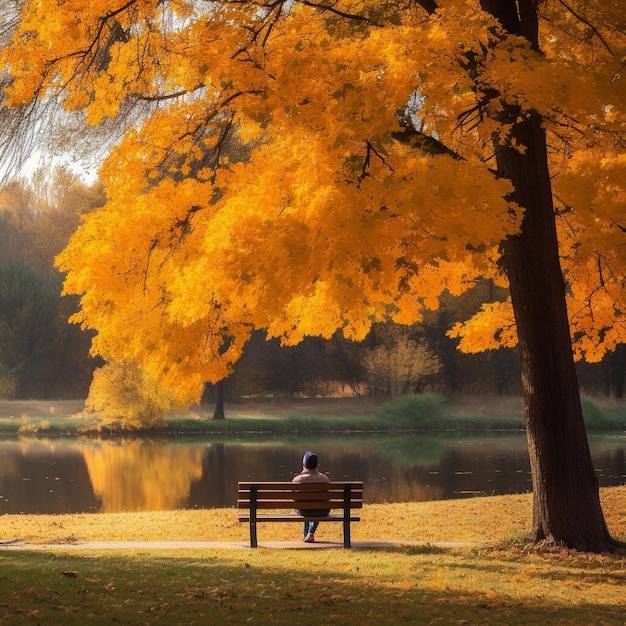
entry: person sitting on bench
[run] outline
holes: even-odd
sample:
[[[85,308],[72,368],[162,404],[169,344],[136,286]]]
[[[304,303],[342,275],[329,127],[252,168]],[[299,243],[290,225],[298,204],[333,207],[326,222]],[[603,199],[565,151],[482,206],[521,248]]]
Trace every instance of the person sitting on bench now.
[[[292,482],[297,483],[318,483],[329,482],[328,476],[318,471],[318,458],[315,453],[308,451],[303,455],[303,467],[302,472],[294,477]],[[315,541],[314,536],[320,521],[314,520],[304,522],[304,533],[303,540],[308,543],[312,543]],[[329,515],[330,509],[318,510],[300,510],[296,509],[297,514],[304,516],[309,516],[313,517]]]

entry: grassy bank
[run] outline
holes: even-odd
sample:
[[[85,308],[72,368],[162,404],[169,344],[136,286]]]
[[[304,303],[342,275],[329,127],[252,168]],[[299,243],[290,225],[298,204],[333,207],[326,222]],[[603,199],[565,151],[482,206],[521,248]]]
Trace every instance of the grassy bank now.
[[[60,542],[96,540],[246,540],[246,527],[237,523],[234,510],[63,516],[2,516],[2,533],[33,541],[53,541],[61,544],[51,553],[0,550],[0,623],[93,624],[247,624],[560,624],[599,624],[623,626],[625,611],[626,555],[587,555],[552,547],[532,547],[524,542],[531,513],[531,498],[527,495],[453,501],[365,506],[362,522],[354,524],[354,540],[380,539],[478,542],[475,548],[442,549],[433,546],[362,550],[286,551],[269,549],[156,551],[67,551]],[[626,540],[626,486],[602,490],[603,505],[611,533]],[[294,523],[259,527],[260,539],[294,538],[300,530]],[[319,539],[339,540],[339,530],[329,524],[319,530]]]
[[[226,404],[226,420],[211,420],[212,407],[205,406],[174,415],[165,416],[163,427],[143,431],[135,429],[135,434],[164,435],[184,433],[210,435],[233,435],[245,433],[279,434],[431,431],[518,431],[524,429],[523,406],[520,398],[464,398],[450,403],[422,401],[413,402],[405,397],[389,403],[365,398],[322,399],[277,399]],[[0,435],[23,435],[34,436],[92,434],[116,434],[110,430],[98,431],[98,421],[95,415],[83,414],[83,401],[32,401],[28,402],[0,401]],[[587,404],[588,428],[595,430],[626,430],[626,406],[621,403],[611,403],[601,407]]]

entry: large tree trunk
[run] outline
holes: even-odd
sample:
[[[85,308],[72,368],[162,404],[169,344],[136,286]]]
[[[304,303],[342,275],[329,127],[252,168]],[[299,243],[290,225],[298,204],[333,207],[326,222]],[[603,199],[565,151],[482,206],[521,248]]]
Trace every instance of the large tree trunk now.
[[[591,458],[581,408],[578,383],[572,352],[563,278],[560,263],[545,136],[541,117],[536,113],[521,112],[517,106],[510,105],[502,111],[501,121],[513,124],[513,137],[526,149],[522,152],[494,141],[498,175],[511,180],[515,190],[511,198],[525,210],[520,234],[509,238],[503,245],[503,264],[509,279],[518,335],[527,432],[533,488],[533,533],[536,540],[546,539],[579,550],[599,552],[609,550],[616,545],[607,529],[600,504],[598,484]],[[497,17],[510,33],[523,35],[538,49],[536,4],[531,0],[483,0],[483,7]]]
[[[536,540],[545,539],[584,551],[608,551],[618,545],[609,534],[600,505],[598,484],[591,458],[581,408],[577,376],[574,365],[566,306],[564,281],[561,273],[545,133],[540,115],[520,110],[517,106],[504,105],[499,117],[501,122],[511,124],[512,136],[525,149],[523,153],[494,139],[494,148],[498,175],[510,179],[515,188],[510,198],[525,210],[520,234],[507,239],[502,246],[502,264],[508,276],[517,326],[526,422],[533,487],[533,532]],[[509,33],[525,38],[539,51],[537,0],[480,0],[482,9],[495,17]],[[416,0],[431,14],[438,6],[437,0]],[[495,90],[485,98],[499,98]],[[467,67],[474,67],[470,59]]]
[[[499,174],[512,180],[516,190],[513,197],[525,210],[521,233],[506,241],[503,248],[503,261],[509,280],[518,333],[525,412],[534,497],[533,528],[535,539],[546,539],[584,551],[606,551],[615,545],[607,530],[600,504],[597,478],[592,463],[580,403],[578,383],[572,352],[565,298],[565,286],[561,272],[544,136],[539,115],[533,115],[515,126],[517,139],[527,148],[524,154],[501,145],[497,150]]]

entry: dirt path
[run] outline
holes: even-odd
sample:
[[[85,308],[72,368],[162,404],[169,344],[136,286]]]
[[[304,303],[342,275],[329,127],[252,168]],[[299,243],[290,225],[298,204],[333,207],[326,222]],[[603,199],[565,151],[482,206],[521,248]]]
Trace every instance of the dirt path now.
[[[126,541],[40,544],[29,544],[18,539],[0,541],[0,551],[5,550],[69,551],[96,550],[148,550],[223,549],[251,549],[247,542],[230,542],[164,541],[152,542]],[[380,541],[352,542],[352,549],[389,548],[407,546],[430,546],[442,548],[451,548],[470,547],[478,544],[467,542],[442,542],[408,541],[396,540],[398,541]],[[343,549],[343,543],[323,541],[312,543],[305,543],[301,541],[283,541],[279,542],[259,542],[259,548],[274,549],[326,549],[330,548]]]

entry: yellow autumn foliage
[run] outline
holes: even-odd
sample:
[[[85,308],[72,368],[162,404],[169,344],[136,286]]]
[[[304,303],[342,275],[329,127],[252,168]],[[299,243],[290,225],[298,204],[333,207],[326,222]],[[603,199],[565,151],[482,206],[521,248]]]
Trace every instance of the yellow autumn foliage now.
[[[94,373],[88,396],[85,403],[85,411],[97,413],[103,427],[118,425],[123,422],[126,427],[131,428],[163,424],[163,414],[178,407],[170,394],[149,378],[146,373],[130,362],[111,362],[97,369]]]
[[[501,120],[502,107],[516,105],[520,118],[539,111],[546,130],[575,351],[592,361],[626,340],[623,156],[626,91],[623,17],[609,0],[546,0],[538,5],[540,51],[519,35],[508,34],[475,0],[442,0],[430,15],[418,1],[407,6],[368,0],[339,0],[331,4],[131,0],[127,2],[26,0],[13,42],[1,52],[0,62],[12,79],[5,92],[10,105],[25,106],[36,98],[57,99],[95,126],[112,117],[130,125],[100,170],[108,204],[87,217],[57,263],[67,275],[64,292],[81,296],[81,311],[73,320],[98,331],[92,350],[111,362],[134,362],[181,401],[197,400],[204,384],[226,377],[254,327],[293,345],[307,335],[331,336],[338,329],[351,339],[363,339],[373,324],[388,319],[407,324],[419,321],[426,309],[435,309],[444,290],[458,295],[485,276],[506,285],[499,263],[501,243],[520,229],[522,211],[510,198],[512,186],[504,173],[494,172],[494,141],[524,153],[526,148],[511,137],[514,120]],[[515,325],[508,304],[484,307],[475,318],[453,329],[464,350],[473,351],[515,344]]]

